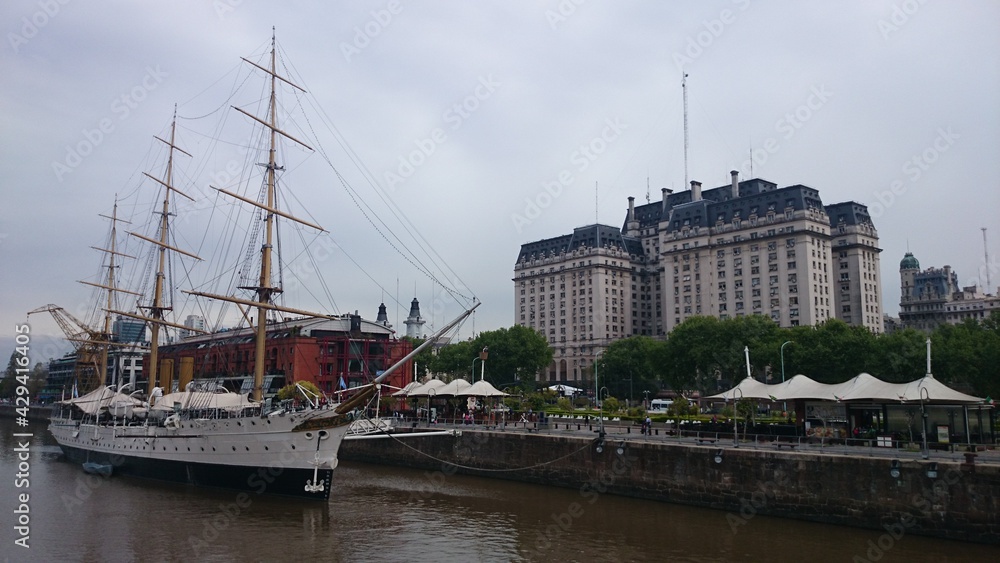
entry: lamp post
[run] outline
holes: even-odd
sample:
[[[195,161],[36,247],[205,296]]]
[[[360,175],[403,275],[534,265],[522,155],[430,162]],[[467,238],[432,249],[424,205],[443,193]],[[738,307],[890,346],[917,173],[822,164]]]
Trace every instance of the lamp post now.
[[[479,357],[481,361],[481,382],[484,378],[485,366],[485,362],[488,357],[488,346],[484,346],[481,352]],[[474,379],[474,373],[473,375],[473,381]]]
[[[928,389],[922,385],[919,389],[921,403],[922,425],[922,458],[926,460],[929,458],[929,454],[927,440],[927,422],[928,416],[925,409],[925,400],[930,400]]]
[[[603,401],[600,401],[601,407],[600,407],[599,430],[599,435],[603,438],[604,434],[603,413]],[[606,398],[609,394],[607,387],[601,387],[601,393],[602,391]]]
[[[739,448],[738,439],[738,428],[737,424],[738,418],[738,404],[736,400],[735,393],[738,391],[740,394],[740,400],[743,396],[742,390],[737,387],[733,389],[734,413],[734,448]]]
[[[603,352],[603,350],[599,350],[599,351],[595,353],[594,368],[595,399],[596,403],[600,403],[600,395],[598,385],[598,371],[597,364],[598,360]]]
[[[786,345],[792,343],[792,341],[786,341],[781,344],[779,352],[780,352],[781,365],[782,383],[786,382],[785,381],[785,372],[783,354],[783,350]],[[783,411],[784,413],[787,409],[786,403],[783,400]]]

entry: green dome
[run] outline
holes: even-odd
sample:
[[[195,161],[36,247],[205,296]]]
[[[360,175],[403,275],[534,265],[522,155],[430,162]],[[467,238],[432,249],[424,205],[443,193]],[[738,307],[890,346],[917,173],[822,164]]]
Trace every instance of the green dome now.
[[[905,256],[900,263],[900,270],[907,269],[915,269],[919,270],[920,266],[918,261],[911,252],[906,252]]]

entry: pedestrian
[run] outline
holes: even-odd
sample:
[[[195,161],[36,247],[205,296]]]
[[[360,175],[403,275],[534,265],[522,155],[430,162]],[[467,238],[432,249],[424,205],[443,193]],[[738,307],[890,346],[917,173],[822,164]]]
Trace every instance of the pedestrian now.
[[[646,435],[651,435],[651,418],[647,415],[646,419],[645,420],[645,427]]]

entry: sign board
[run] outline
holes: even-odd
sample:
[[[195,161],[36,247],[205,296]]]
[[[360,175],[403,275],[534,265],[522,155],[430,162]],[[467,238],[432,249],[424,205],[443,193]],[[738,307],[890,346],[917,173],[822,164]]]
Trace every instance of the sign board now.
[[[937,442],[946,444],[949,443],[949,432],[950,428],[946,425],[937,425]]]

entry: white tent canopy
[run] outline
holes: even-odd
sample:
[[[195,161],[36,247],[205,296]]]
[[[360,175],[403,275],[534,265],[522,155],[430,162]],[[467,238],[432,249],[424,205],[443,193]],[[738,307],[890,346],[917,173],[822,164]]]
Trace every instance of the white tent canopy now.
[[[708,399],[722,399],[728,401],[735,399],[769,399],[773,394],[775,385],[767,385],[749,377],[745,377],[736,387],[722,393],[708,397]]]
[[[459,378],[452,381],[443,386],[440,387],[436,390],[435,395],[440,396],[456,396],[462,391],[470,387],[473,385],[464,379]]]
[[[456,394],[462,396],[491,397],[506,396],[509,395],[497,389],[490,383],[484,380],[480,380],[464,390]]]
[[[407,384],[402,388],[396,391],[391,394],[393,396],[406,396],[412,390],[417,387],[421,385],[418,381],[414,381]]]
[[[434,391],[433,395],[437,395],[437,389],[446,385],[444,381],[437,379],[431,379],[420,385],[410,389],[410,390],[407,394],[408,397],[429,396],[432,390]]]
[[[787,401],[804,399],[838,401],[920,402],[956,404],[983,404],[983,399],[954,390],[946,386],[931,375],[906,383],[892,383],[881,380],[867,373],[862,373],[847,381],[836,384],[825,384],[817,382],[803,375],[797,375],[780,384],[764,384],[747,377],[735,387],[723,393],[708,397],[708,399],[721,399],[729,401],[735,398],[749,398]]]
[[[114,391],[108,387],[100,387],[82,396],[60,401],[61,404],[74,405],[86,413],[92,415],[110,410],[115,411],[119,411],[128,407],[135,407],[142,406],[142,402],[130,396]]]

